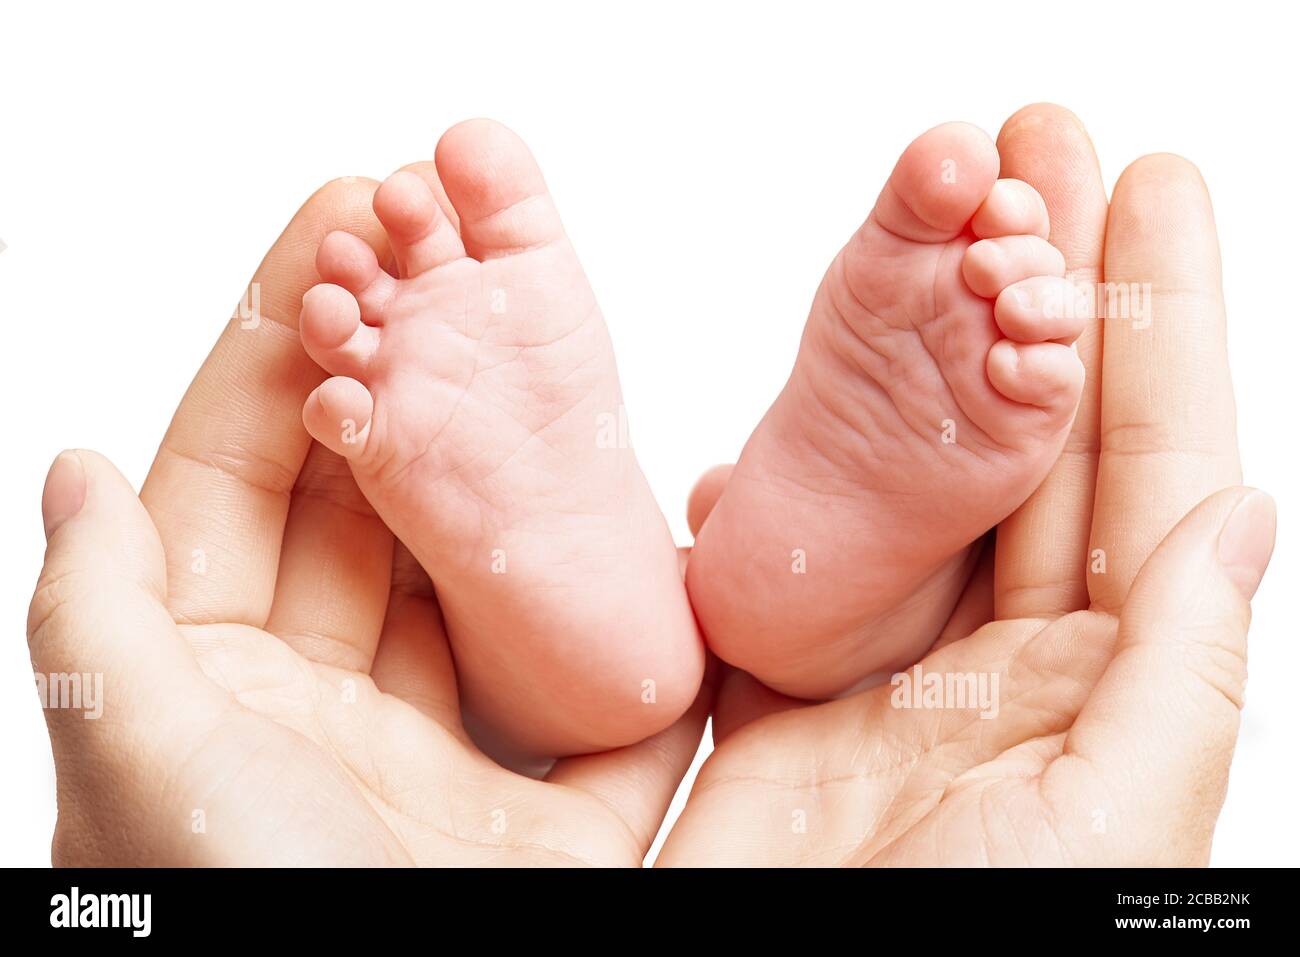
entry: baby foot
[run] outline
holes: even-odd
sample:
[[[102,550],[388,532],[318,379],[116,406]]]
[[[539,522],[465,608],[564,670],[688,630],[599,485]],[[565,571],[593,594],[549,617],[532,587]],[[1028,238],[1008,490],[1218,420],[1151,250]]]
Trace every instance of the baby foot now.
[[[362,493],[426,569],[435,584],[455,656],[463,701],[479,723],[517,749],[554,756],[624,746],[667,727],[690,706],[700,684],[705,656],[684,589],[670,533],[628,444],[619,384],[608,331],[534,159],[517,135],[490,121],[469,121],[447,131],[435,151],[438,176],[459,219],[459,232],[443,213],[428,183],[412,172],[397,172],[380,186],[373,201],[396,261],[396,277],[383,270],[369,245],[346,232],[327,235],[316,260],[323,281],[304,296],[300,336],[309,355],[333,376],[312,393],[304,406],[304,423],[314,438],[348,460]]]
[[[1048,243],[1048,218],[1042,198],[1024,182],[998,179],[999,155],[985,133],[965,124],[946,124],[921,135],[903,154],[867,220],[832,263],[816,295],[791,377],[749,441],[692,551],[687,572],[688,590],[709,646],[722,657],[782,692],[810,698],[836,695],[875,673],[907,667],[926,651],[951,611],[976,554],[971,544],[1023,502],[1044,478],[1063,447],[1080,395],[1084,369],[1070,344],[1079,335],[1086,312],[1064,274],[1063,256]]]

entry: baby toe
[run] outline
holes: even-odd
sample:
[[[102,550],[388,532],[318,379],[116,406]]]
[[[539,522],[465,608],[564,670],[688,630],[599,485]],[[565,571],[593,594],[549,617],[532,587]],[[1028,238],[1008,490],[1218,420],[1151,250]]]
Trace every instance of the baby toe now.
[[[1066,278],[1049,276],[1034,276],[1006,287],[998,294],[994,307],[994,318],[1003,335],[1012,340],[1028,343],[1052,340],[1069,344],[1081,335],[1086,322],[1093,317],[1094,308],[1092,299],[1085,290]]]
[[[396,280],[381,267],[375,252],[368,243],[356,236],[342,231],[333,231],[326,235],[317,252],[316,261],[317,272],[324,282],[338,286],[352,294],[358,301],[365,321],[378,324],[382,321],[384,307],[395,289]]]
[[[336,285],[324,283],[312,287],[304,296],[300,320],[300,334],[305,350],[325,370],[334,374],[359,372],[365,367],[378,345],[379,330],[362,323],[360,307],[355,297],[345,289]]]
[[[385,180],[374,194],[373,207],[377,217],[387,232],[400,275],[415,276],[466,255],[459,235],[442,210],[432,190],[422,177],[410,171],[398,171]]]
[[[972,232],[981,239],[1023,234],[1048,239],[1050,226],[1046,204],[1038,192],[1027,183],[1014,179],[999,179],[971,220]]]
[[[1048,424],[1053,431],[1069,420],[1078,404],[1084,377],[1084,369],[1078,356],[1071,347],[1055,342],[1021,343],[1003,339],[993,345],[988,354],[986,368],[989,381],[999,393],[1014,402],[1039,407],[1053,413]]]
[[[968,287],[978,296],[994,300],[1005,287],[1035,276],[1064,276],[1065,264],[1062,254],[1043,238],[1031,235],[1015,235],[980,240],[969,247],[963,256],[962,273]]]
[[[369,443],[374,402],[368,390],[357,380],[345,377],[335,377],[325,381],[310,394],[304,405],[303,424],[315,440],[345,459],[354,460],[364,454]]]

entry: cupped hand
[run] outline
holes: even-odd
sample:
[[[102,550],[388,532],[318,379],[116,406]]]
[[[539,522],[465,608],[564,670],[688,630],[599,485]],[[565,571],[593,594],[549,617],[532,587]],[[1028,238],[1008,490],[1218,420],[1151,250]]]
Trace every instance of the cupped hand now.
[[[1079,341],[1090,381],[1066,453],[1035,496],[1000,526],[962,600],[932,652],[903,680],[824,705],[809,706],[778,696],[737,671],[722,678],[714,716],[716,750],[705,765],[658,861],[664,864],[1074,865],[1205,864],[1227,781],[1243,695],[1249,602],[1271,554],[1275,512],[1268,496],[1240,487],[1216,237],[1208,196],[1194,167],[1173,156],[1149,156],[1128,167],[1108,211],[1093,150],[1078,120],[1059,108],[1038,105],[1015,114],[999,136],[1004,175],[1024,179],[1049,203],[1055,242],[1080,283],[1104,280],[1111,312]],[[725,480],[725,472],[712,472],[697,489],[690,520],[697,529]]]
[[[93,721],[70,709],[46,710],[56,765],[59,810],[52,851],[56,865],[367,864],[638,865],[647,851],[702,733],[707,697],[668,731],[630,748],[557,762],[542,781],[509,772],[480,753],[462,727],[453,668],[435,596],[427,578],[368,507],[340,459],[310,443],[298,417],[303,400],[323,376],[301,351],[296,330],[301,295],[317,279],[310,256],[331,228],[367,236],[383,256],[381,233],[369,210],[374,183],[349,180],[332,183],[309,200],[268,254],[237,313],[178,409],[139,499],[108,461],[91,452],[65,452],[52,467],[43,502],[49,545],[29,617],[30,649],[37,673],[103,676],[102,715]],[[437,187],[430,163],[411,167]]]

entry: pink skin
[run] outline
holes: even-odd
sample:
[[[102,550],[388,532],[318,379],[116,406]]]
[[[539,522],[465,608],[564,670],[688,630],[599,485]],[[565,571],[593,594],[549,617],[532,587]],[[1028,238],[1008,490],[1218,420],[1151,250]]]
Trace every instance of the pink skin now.
[[[1064,259],[1047,241],[1049,223],[1043,199],[1024,182],[997,179],[999,156],[985,133],[965,124],[945,124],[922,135],[904,152],[868,219],[834,260],[817,292],[791,377],[747,444],[713,512],[700,531],[688,565],[687,588],[708,643],[719,656],[787,695],[831,697],[879,674],[908,666],[926,652],[951,612],[978,553],[971,545],[1030,496],[1061,452],[1081,393],[1084,369],[1070,344],[1081,333],[1086,313],[1064,275]]]
[[[674,543],[631,449],[621,442],[622,402],[611,343],[595,299],[564,231],[535,161],[518,136],[490,121],[469,121],[447,131],[435,152],[438,174],[459,219],[459,232],[447,218],[426,181],[411,172],[396,172],[376,192],[373,208],[388,234],[399,275],[383,272],[368,244],[344,232],[327,235],[316,260],[323,281],[304,296],[300,336],[310,356],[333,375],[308,398],[302,416],[311,436],[348,460],[362,493],[431,575],[443,610],[465,704],[479,725],[513,751],[552,756],[602,750],[636,742],[672,724],[691,705],[702,679],[704,652],[680,576]]]

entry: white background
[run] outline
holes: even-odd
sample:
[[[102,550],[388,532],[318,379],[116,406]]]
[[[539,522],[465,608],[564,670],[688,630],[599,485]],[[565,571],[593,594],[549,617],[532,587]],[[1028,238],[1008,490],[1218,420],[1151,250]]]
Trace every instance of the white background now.
[[[49,460],[65,446],[105,452],[138,487],[183,390],[222,329],[257,262],[303,199],[329,177],[384,174],[431,151],[440,131],[461,118],[489,114],[516,128],[536,151],[613,330],[638,456],[681,542],[686,494],[701,469],[734,456],[786,376],[812,293],[830,257],[863,217],[899,151],[917,133],[944,119],[967,119],[993,132],[1015,108],[1042,99],[1070,105],[1092,131],[1109,189],[1127,162],[1148,151],[1177,151],[1198,163],[1212,191],[1222,240],[1241,443],[1247,481],[1273,492],[1281,508],[1278,554],[1255,603],[1249,703],[1213,858],[1216,864],[1300,864],[1294,806],[1300,645],[1289,603],[1300,571],[1296,447],[1297,247],[1296,22],[1288,5],[1103,4],[1094,1],[1065,4],[643,4],[246,4],[134,6],[37,3],[6,6],[0,31],[0,297],[7,357],[2,383],[7,440],[0,479],[0,615],[6,640],[0,644],[0,864],[46,864],[54,811],[51,761],[22,636],[27,601],[42,559],[39,495]]]

